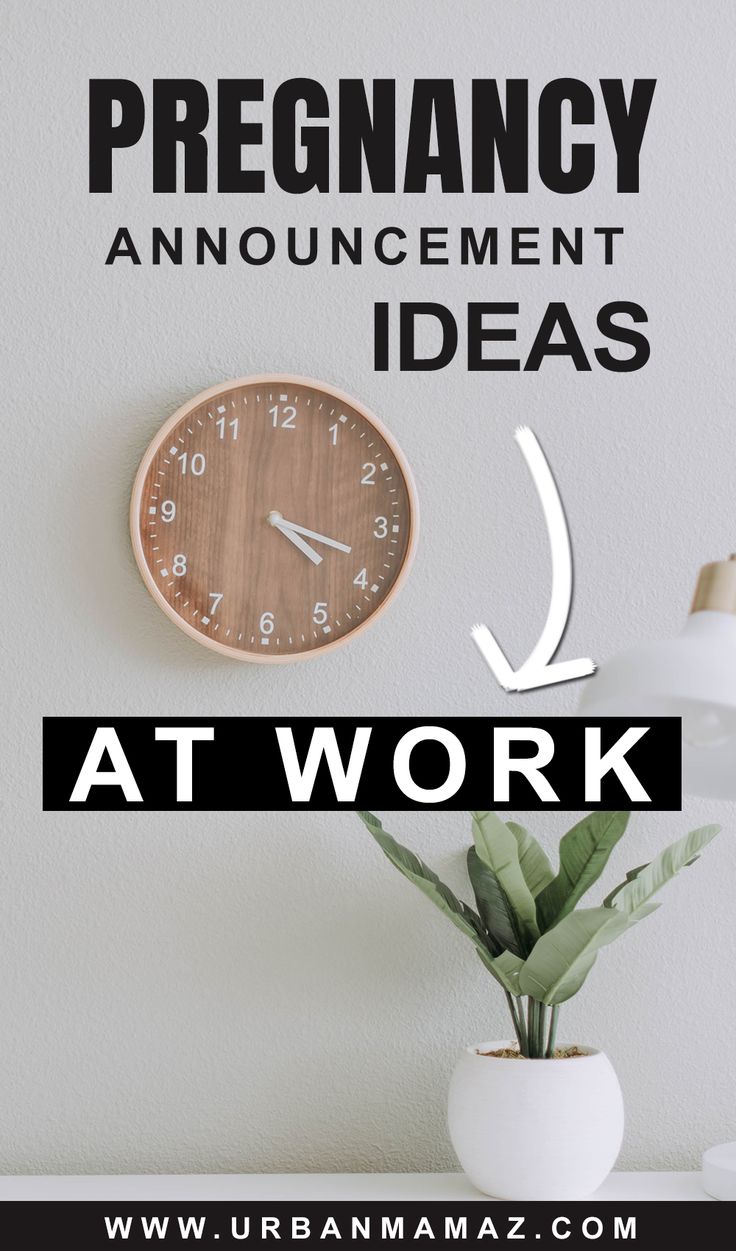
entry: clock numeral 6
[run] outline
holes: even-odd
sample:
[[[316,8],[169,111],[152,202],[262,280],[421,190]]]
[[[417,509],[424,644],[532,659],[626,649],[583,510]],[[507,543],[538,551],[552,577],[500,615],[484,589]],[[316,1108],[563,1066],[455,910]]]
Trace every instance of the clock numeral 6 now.
[[[374,518],[374,529],[373,533],[374,537],[381,539],[387,537],[388,531],[388,522],[386,516],[378,516]]]
[[[367,586],[367,569],[363,567],[353,579],[353,584],[365,589]]]
[[[375,485],[375,481],[376,465],[373,463],[366,463],[362,466],[363,472],[363,476],[361,479],[361,485]]]
[[[161,518],[165,523],[169,523],[173,521],[176,515],[176,505],[174,501],[169,499],[167,499],[162,502],[161,509]]]
[[[193,476],[199,477],[204,474],[206,465],[205,456],[201,453],[194,453],[190,458],[186,451],[177,458],[181,464],[181,471],[182,475],[186,475],[189,470]]]
[[[172,567],[173,574],[178,577],[186,575],[187,571],[187,558],[185,554],[179,553],[174,556]]]
[[[279,427],[283,429],[295,429],[295,420],[297,412],[296,408],[292,405],[286,405],[281,410],[280,405],[276,404],[268,410],[269,414],[272,418],[272,424],[274,428]]]
[[[268,636],[272,634],[274,630],[274,613],[266,610],[261,616],[259,623],[259,628],[261,635]]]
[[[328,620],[327,606],[327,602],[317,602],[314,607],[312,621],[317,625],[324,625]]]

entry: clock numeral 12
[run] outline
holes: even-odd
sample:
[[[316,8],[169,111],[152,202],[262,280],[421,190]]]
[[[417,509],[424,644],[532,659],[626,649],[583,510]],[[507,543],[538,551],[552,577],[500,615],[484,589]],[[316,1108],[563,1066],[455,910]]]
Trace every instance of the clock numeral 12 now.
[[[373,534],[375,538],[382,539],[387,537],[388,531],[388,519],[384,516],[378,516],[374,518],[374,529]]]
[[[275,404],[268,411],[272,419],[272,424],[274,428],[291,429],[295,429],[295,421],[297,410],[293,405],[287,405],[281,410],[279,405]]]

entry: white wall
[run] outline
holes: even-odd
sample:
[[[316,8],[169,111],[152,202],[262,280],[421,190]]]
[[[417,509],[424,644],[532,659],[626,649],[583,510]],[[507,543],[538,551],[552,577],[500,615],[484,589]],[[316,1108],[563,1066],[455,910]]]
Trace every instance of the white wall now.
[[[455,1167],[444,1125],[445,1086],[459,1045],[506,1031],[502,1001],[470,949],[384,861],[355,818],[336,814],[42,814],[40,795],[41,714],[569,714],[576,705],[574,685],[510,699],[499,692],[468,639],[471,622],[487,619],[517,662],[534,643],[546,609],[549,570],[543,524],[512,430],[527,421],[542,439],[562,489],[576,550],[577,596],[563,654],[605,656],[638,639],[677,630],[699,565],[734,547],[733,338],[733,7],[727,3],[571,3],[295,3],[11,3],[5,13],[3,194],[11,199],[4,278],[3,559],[3,842],[0,917],[0,1167],[8,1171],[424,1170]],[[272,368],[324,377],[358,395],[390,424],[415,468],[424,512],[421,546],[411,581],[383,622],[351,646],[313,664],[274,669],[235,665],[192,644],[166,621],[145,592],[131,557],[125,518],[134,469],[151,435],[180,401],[219,379]],[[587,193],[562,200],[533,183],[529,196],[317,197],[153,196],[145,144],[118,163],[113,197],[87,194],[86,97],[89,76],[189,76],[214,84],[217,77],[264,76],[270,88],[287,76],[398,78],[403,119],[413,77],[527,76],[537,89],[551,77],[656,76],[659,80],[644,148],[640,196],[613,195],[610,145],[601,126],[600,175]],[[580,998],[564,1010],[562,1036],[604,1045],[620,1072],[629,1111],[623,1165],[687,1167],[736,1126],[735,815],[732,806],[688,800],[685,813],[638,816],[606,882],[687,828],[713,819],[727,830],[644,926],[604,953]],[[294,268],[103,266],[116,225],[249,225],[350,224],[373,226],[399,224],[625,225],[617,266],[464,269]],[[566,299],[590,347],[597,308],[610,297],[638,299],[649,311],[653,358],[643,371],[624,377],[550,360],[539,374],[467,374],[462,360],[438,375],[373,374],[369,342],[373,299],[520,300],[520,340],[527,343],[548,299]],[[388,824],[457,882],[468,832],[464,815],[403,815]],[[530,817],[549,848],[573,817]]]

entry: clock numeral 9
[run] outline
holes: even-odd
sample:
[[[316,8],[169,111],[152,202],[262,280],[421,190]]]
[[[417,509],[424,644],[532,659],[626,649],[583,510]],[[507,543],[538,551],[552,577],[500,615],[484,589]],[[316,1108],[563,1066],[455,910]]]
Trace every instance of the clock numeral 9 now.
[[[181,464],[181,471],[182,475],[186,475],[189,469],[192,475],[198,477],[204,474],[206,465],[205,456],[201,453],[195,453],[190,457],[186,451],[177,458]]]
[[[270,636],[274,630],[274,613],[266,610],[261,616],[259,623],[259,629],[262,636]]]
[[[388,522],[386,516],[377,516],[374,520],[374,529],[373,534],[375,538],[381,539],[387,537],[388,531]]]
[[[185,554],[179,553],[174,556],[172,567],[173,574],[178,577],[186,575],[187,571],[187,558]]]
[[[317,625],[324,625],[327,621],[328,617],[327,610],[327,602],[317,602],[314,607],[312,621]]]
[[[295,421],[297,410],[293,405],[287,405],[282,410],[277,403],[267,411],[272,418],[272,424],[274,428],[279,427],[283,429],[295,429]]]
[[[174,501],[166,498],[161,505],[161,518],[165,523],[169,523],[173,521],[176,515],[176,505]]]
[[[375,485],[375,481],[376,465],[373,463],[366,463],[362,466],[363,472],[363,476],[361,479],[361,485]]]

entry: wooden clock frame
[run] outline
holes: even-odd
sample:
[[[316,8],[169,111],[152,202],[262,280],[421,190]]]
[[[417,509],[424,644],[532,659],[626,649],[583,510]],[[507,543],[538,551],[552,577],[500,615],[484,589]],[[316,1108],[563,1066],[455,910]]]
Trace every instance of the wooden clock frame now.
[[[413,474],[403,452],[390,432],[377,416],[362,403],[346,392],[330,384],[301,375],[274,373],[243,376],[223,381],[200,392],[180,406],[155,434],[144,454],[134,480],[130,508],[130,533],[134,556],[144,584],[157,605],[182,632],[206,648],[234,660],[258,664],[285,664],[317,658],[343,646],[368,629],[381,617],[405,583],[415,556],[419,531],[419,503]],[[404,478],[409,504],[409,536],[401,567],[393,583],[376,609],[347,633],[311,650],[277,655],[249,652],[231,647],[201,633],[174,610],[157,585],[145,556],[140,529],[141,501],[147,475],[153,460],[172,432],[187,415],[208,401],[232,389],[257,385],[279,385],[314,388],[350,407],[374,427],[395,458]]]

